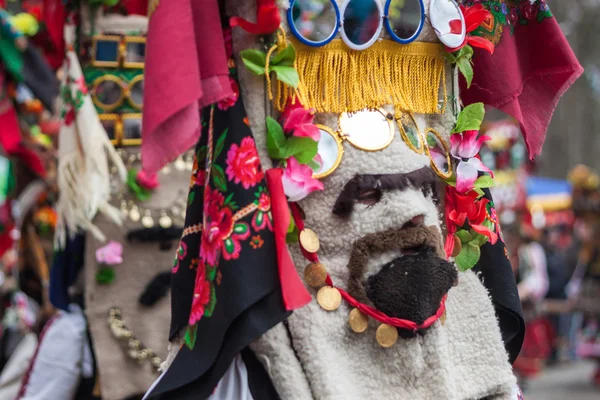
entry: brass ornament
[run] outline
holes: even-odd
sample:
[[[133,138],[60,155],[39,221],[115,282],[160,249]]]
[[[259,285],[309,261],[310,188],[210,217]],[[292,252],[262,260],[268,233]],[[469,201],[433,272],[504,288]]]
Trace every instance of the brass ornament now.
[[[325,286],[318,290],[317,297],[317,301],[321,308],[327,311],[334,311],[338,309],[341,305],[342,299],[340,292],[334,287]]]
[[[357,333],[361,333],[365,332],[368,327],[368,317],[364,314],[363,314],[359,309],[355,308],[350,312],[348,321],[350,326],[353,331]]]
[[[300,232],[299,239],[301,245],[304,249],[310,253],[316,253],[320,247],[320,243],[318,237],[315,232],[310,229],[306,228]]]
[[[148,210],[147,209],[144,213],[144,215],[141,220],[142,225],[146,228],[152,228],[154,225],[154,220],[151,215],[151,212]]]
[[[318,288],[324,285],[326,280],[327,275],[327,271],[324,265],[320,263],[311,263],[307,265],[304,271],[304,279],[306,283],[310,286],[314,288]]]
[[[173,223],[172,219],[163,211],[162,213],[161,211],[161,215],[158,222],[159,222],[159,226],[165,229],[167,229],[171,227]]]
[[[376,339],[379,345],[384,348],[388,348],[392,346],[397,342],[398,338],[398,333],[397,328],[386,324],[382,324],[377,328],[376,335]]]
[[[144,346],[142,342],[138,339],[126,325],[122,318],[122,314],[120,308],[114,307],[109,310],[109,315],[107,321],[110,329],[114,337],[122,343],[123,351],[132,359],[136,361],[141,365],[145,362],[149,362],[157,373],[162,361],[153,351],[153,350]]]
[[[137,222],[140,220],[141,216],[137,206],[134,205],[129,212],[129,217],[132,222]]]

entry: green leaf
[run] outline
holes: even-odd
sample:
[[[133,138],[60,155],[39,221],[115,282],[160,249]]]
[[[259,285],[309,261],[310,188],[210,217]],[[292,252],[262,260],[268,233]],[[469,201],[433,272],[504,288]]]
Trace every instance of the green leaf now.
[[[216,141],[215,148],[214,158],[212,158],[216,160],[218,158],[224,147],[226,137],[228,130],[228,128],[226,128]]]
[[[285,66],[292,67],[294,66],[294,62],[296,58],[296,52],[294,47],[290,43],[287,47],[277,53],[272,59],[270,63],[271,66]]]
[[[103,285],[108,284],[114,281],[116,275],[114,269],[111,267],[104,266],[106,267],[101,267],[97,272],[95,277],[98,284],[102,284]]]
[[[469,45],[466,45],[457,52],[456,51],[457,58],[467,58],[470,60],[472,57],[474,53],[474,52],[473,48]]]
[[[187,326],[186,332],[184,337],[184,341],[187,347],[191,350],[194,348],[196,340],[197,334],[197,325]]]
[[[461,243],[466,243],[470,242],[473,238],[473,237],[468,231],[464,230],[461,230],[456,232],[456,236],[461,240]]]
[[[215,187],[219,190],[223,192],[226,192],[227,188],[227,183],[224,171],[219,165],[213,165],[212,168],[212,180]]]
[[[476,234],[473,237],[472,241],[468,244],[472,244],[475,245],[479,247],[483,246],[488,241],[488,237],[484,235],[477,233],[473,232]]]
[[[310,138],[306,137],[296,137],[292,136],[287,139],[284,148],[284,158],[295,157],[300,164],[308,164],[316,156],[318,149],[318,143]]]
[[[140,186],[137,181],[137,169],[132,168],[128,172],[127,180],[127,184],[130,190],[133,194],[136,199],[141,202],[146,201],[151,198],[153,192]]]
[[[321,167],[321,165],[313,159],[314,160],[311,160],[306,164],[315,172],[319,171]]]
[[[265,75],[266,54],[262,51],[254,49],[247,49],[240,52],[241,57],[244,64],[249,71],[257,75]]]
[[[467,84],[468,89],[469,88],[472,82],[474,75],[473,67],[471,63],[470,59],[469,59],[465,57],[462,57],[458,58],[456,63],[457,67],[461,73],[464,77]]]
[[[288,228],[286,236],[286,243],[289,244],[293,244],[298,243],[299,239],[298,234],[299,236],[299,231],[293,219],[290,219],[290,223],[288,226]]]
[[[195,191],[194,193],[193,191],[189,193],[188,198],[188,205],[191,205],[193,203],[195,196]]]
[[[482,122],[485,115],[485,111],[484,104],[480,102],[481,103],[475,103],[467,106],[462,110],[458,116],[457,120],[456,125],[452,133],[460,133],[469,130],[479,130]]]
[[[493,186],[494,186],[494,180],[488,175],[482,175],[475,181],[474,186],[478,188],[489,188]]]
[[[269,156],[273,159],[279,160],[287,158],[284,153],[284,149],[283,148],[286,142],[286,138],[282,127],[276,120],[271,117],[267,117],[266,121],[267,133],[267,148]]]
[[[485,195],[484,191],[481,188],[475,187],[472,189],[476,194],[477,192],[478,198],[479,198]]]
[[[456,61],[457,57],[452,53],[447,52],[446,51],[445,56],[447,60],[448,61],[453,64],[457,62]]]
[[[455,262],[458,266],[459,270],[463,272],[472,268],[476,265],[480,257],[480,247],[471,243],[466,243],[468,244],[463,244],[461,251],[457,257],[455,258]]]
[[[290,87],[297,88],[299,81],[299,77],[298,73],[294,67],[284,66],[272,66],[270,69],[276,73],[277,79],[281,81]]]

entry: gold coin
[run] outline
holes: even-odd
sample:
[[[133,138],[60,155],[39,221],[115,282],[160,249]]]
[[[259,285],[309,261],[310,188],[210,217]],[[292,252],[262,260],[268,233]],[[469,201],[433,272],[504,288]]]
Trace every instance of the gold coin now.
[[[354,308],[349,315],[349,324],[352,330],[357,333],[363,333],[367,329],[368,325],[368,317],[364,314],[358,309]]]
[[[386,324],[381,324],[378,328],[376,332],[376,339],[380,346],[385,347],[383,348],[388,348],[392,346],[397,342],[398,338],[398,333],[397,328]]]
[[[310,253],[315,253],[319,250],[320,244],[318,237],[315,232],[310,229],[305,228],[300,232],[299,239],[300,243],[304,249]]]
[[[441,315],[440,320],[443,326],[444,324],[445,326],[446,318],[446,311],[443,311],[445,312]]]
[[[326,280],[327,275],[327,271],[324,265],[320,263],[309,263],[305,269],[304,274],[304,278],[306,283],[310,286],[314,288],[318,288],[324,285]]]
[[[318,290],[317,297],[317,302],[324,310],[329,311],[333,311],[337,309],[341,304],[342,299],[339,291],[335,288],[327,286],[325,286]]]

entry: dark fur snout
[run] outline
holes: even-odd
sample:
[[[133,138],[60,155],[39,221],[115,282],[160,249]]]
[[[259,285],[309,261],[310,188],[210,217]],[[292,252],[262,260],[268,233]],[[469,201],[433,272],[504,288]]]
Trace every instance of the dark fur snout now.
[[[389,316],[413,321],[421,325],[425,320],[436,313],[443,297],[455,283],[457,279],[457,271],[453,264],[439,257],[431,247],[426,247],[416,253],[399,257],[383,266],[377,274],[368,277],[365,287],[366,295],[376,308]],[[402,336],[407,337],[414,336],[414,332],[399,332]]]

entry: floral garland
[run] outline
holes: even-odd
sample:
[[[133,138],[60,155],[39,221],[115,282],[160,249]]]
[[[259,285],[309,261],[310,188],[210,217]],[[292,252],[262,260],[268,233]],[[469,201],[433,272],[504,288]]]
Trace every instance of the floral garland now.
[[[498,221],[493,204],[489,199],[485,197],[483,189],[493,186],[493,172],[479,160],[478,154],[484,142],[492,139],[487,136],[479,136],[479,130],[485,114],[483,103],[477,103],[465,107],[458,116],[456,125],[450,138],[451,144],[451,155],[456,161],[456,169],[454,174],[450,179],[446,180],[445,213],[447,232],[445,247],[447,257],[454,257],[456,264],[462,272],[475,266],[480,257],[481,252],[480,248],[487,242],[494,244],[498,239],[500,232]]]

